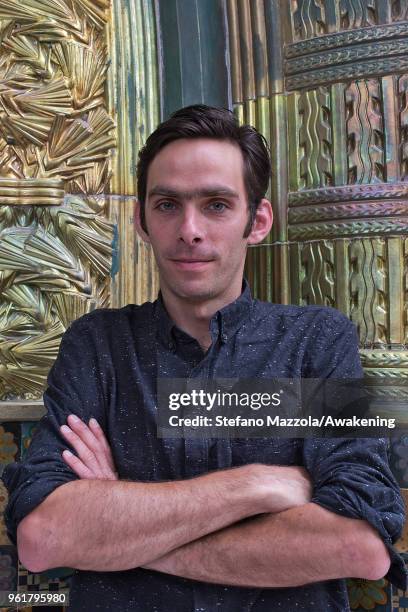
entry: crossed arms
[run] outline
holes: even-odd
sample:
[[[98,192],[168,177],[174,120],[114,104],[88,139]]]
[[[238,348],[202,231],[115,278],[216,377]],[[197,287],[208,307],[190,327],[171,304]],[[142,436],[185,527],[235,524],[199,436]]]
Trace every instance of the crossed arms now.
[[[77,452],[77,456],[64,453],[62,457],[80,478],[60,486],[18,524],[17,542],[20,559],[27,568],[35,572],[54,567],[66,566],[84,570],[113,571],[142,567],[201,581],[252,587],[287,587],[349,576],[371,579],[381,578],[389,570],[390,560],[386,547],[376,531],[364,520],[343,517],[312,502],[312,483],[304,468],[255,464],[213,472],[193,479],[158,483],[118,481],[109,446],[101,429],[93,423],[86,424],[69,416],[69,427],[60,431]]]

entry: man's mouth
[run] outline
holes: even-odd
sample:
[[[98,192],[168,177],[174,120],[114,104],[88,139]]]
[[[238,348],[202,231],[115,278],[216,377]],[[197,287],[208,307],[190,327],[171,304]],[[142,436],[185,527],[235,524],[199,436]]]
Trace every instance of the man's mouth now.
[[[189,269],[193,270],[197,270],[201,268],[206,266],[214,260],[210,259],[206,259],[186,258],[178,258],[176,259],[171,259],[172,263],[177,267],[181,269],[187,270]]]
[[[173,258],[172,261],[183,262],[188,262],[192,263],[199,262],[206,262],[211,261],[211,258]]]

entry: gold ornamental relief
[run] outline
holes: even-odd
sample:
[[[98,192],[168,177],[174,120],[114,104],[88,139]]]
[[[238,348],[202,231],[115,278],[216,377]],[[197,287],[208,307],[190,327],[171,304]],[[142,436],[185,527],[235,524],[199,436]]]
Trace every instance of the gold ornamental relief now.
[[[70,322],[94,308],[109,305],[113,228],[108,218],[103,194],[107,193],[110,177],[110,151],[115,145],[114,124],[106,109],[105,82],[109,64],[106,45],[106,30],[109,0],[0,0],[0,399],[39,399],[43,390],[47,374],[56,356],[62,335]]]

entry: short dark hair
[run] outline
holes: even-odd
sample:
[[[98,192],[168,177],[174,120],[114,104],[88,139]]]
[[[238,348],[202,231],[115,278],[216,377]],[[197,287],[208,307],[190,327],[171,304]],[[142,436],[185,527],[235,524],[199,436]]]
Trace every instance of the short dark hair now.
[[[248,236],[251,230],[257,208],[268,188],[271,171],[271,166],[268,143],[264,137],[253,127],[249,125],[240,126],[234,114],[227,109],[202,105],[191,105],[178,110],[172,114],[170,118],[160,124],[150,135],[139,153],[137,168],[137,183],[138,197],[141,209],[141,227],[147,232],[145,213],[145,207],[148,167],[155,157],[166,145],[176,140],[184,138],[210,138],[229,141],[238,145],[242,152],[244,164],[244,182],[248,197],[249,213],[249,219],[244,233],[244,237]]]

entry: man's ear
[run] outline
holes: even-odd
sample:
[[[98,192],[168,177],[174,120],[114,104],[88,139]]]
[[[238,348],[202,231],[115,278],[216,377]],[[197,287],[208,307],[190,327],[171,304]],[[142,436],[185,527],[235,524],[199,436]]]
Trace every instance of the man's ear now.
[[[264,198],[261,201],[257,208],[251,231],[248,237],[248,244],[258,244],[265,238],[270,231],[273,223],[273,213],[270,201]]]
[[[138,234],[144,242],[149,243],[150,243],[150,239],[149,236],[144,230],[141,225],[141,205],[139,201],[140,200],[136,200],[134,206],[134,221],[136,229],[136,230]]]

